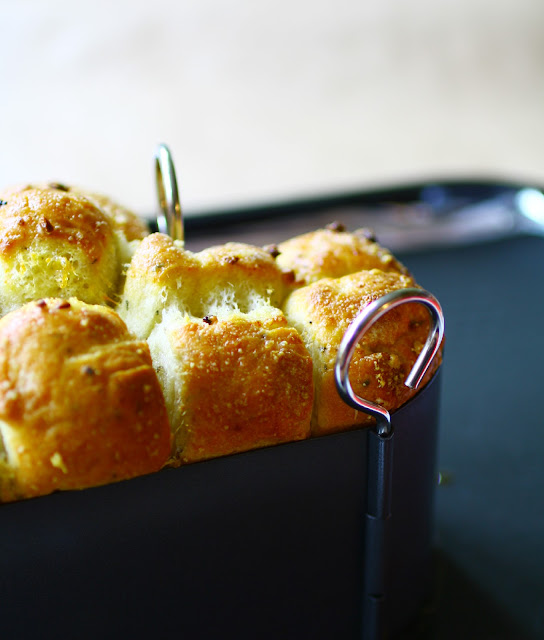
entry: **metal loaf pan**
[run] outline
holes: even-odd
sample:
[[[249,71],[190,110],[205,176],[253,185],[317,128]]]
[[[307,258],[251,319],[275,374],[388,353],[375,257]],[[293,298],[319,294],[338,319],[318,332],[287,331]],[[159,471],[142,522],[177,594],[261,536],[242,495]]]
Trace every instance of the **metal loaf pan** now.
[[[0,507],[0,593],[3,638],[32,638],[75,637],[79,638],[160,637],[176,634],[184,638],[359,639],[365,627],[362,605],[367,498],[367,449],[373,430],[358,429],[346,432],[215,459],[111,485],[77,492],[64,492]],[[385,551],[388,565],[386,630],[392,635],[410,623],[429,594],[439,392],[439,375],[408,403],[391,416],[396,440],[393,454],[392,519]]]

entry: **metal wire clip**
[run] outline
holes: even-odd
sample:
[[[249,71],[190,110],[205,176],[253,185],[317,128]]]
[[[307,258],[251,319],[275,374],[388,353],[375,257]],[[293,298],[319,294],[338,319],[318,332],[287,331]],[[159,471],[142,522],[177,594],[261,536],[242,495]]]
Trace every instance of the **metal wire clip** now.
[[[404,384],[412,389],[418,387],[440,346],[444,332],[444,320],[441,306],[433,295],[424,290],[413,288],[406,288],[391,292],[372,302],[356,317],[347,330],[339,347],[335,365],[335,378],[338,391],[344,402],[358,410],[370,414],[376,418],[378,435],[388,435],[391,430],[391,418],[389,412],[381,406],[368,401],[354,393],[349,378],[349,367],[357,345],[366,331],[380,318],[394,308],[405,303],[414,302],[421,303],[427,307],[431,315],[433,323],[425,344]]]
[[[174,164],[170,150],[165,144],[159,144],[155,153],[155,170],[157,191],[159,207],[159,214],[157,218],[157,224],[160,232],[169,235],[175,240],[184,241],[184,234],[183,219],[179,196]]]

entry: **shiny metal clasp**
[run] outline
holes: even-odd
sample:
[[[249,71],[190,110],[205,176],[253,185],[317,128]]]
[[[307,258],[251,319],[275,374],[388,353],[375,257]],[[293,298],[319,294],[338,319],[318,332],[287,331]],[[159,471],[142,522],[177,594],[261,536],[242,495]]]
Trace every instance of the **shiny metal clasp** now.
[[[344,402],[356,409],[374,416],[377,422],[377,433],[381,436],[388,436],[392,431],[390,414],[386,409],[359,396],[354,392],[349,379],[349,368],[356,346],[366,331],[380,318],[394,308],[403,304],[414,302],[422,304],[427,308],[431,316],[432,324],[426,342],[404,384],[410,388],[417,388],[440,347],[444,333],[444,318],[441,306],[434,296],[425,290],[414,288],[406,288],[391,292],[372,302],[355,318],[345,333],[339,348],[335,364],[335,377],[337,389]]]
[[[184,236],[183,219],[179,195],[174,164],[170,150],[165,144],[159,144],[155,153],[155,170],[157,191],[159,207],[159,214],[157,217],[157,222],[159,231],[172,237],[173,240],[184,241]]]

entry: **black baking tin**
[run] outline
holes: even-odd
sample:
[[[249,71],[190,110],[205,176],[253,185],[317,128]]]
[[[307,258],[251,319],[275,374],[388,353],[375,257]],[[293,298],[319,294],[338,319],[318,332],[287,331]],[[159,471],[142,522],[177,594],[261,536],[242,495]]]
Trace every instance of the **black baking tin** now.
[[[371,636],[363,615],[363,582],[371,567],[364,562],[367,465],[368,428],[346,432],[210,460],[103,487],[57,494],[0,506],[0,627],[3,638],[79,638],[164,637],[171,634],[187,639],[352,639]],[[394,431],[392,514],[385,540],[387,565],[385,622],[388,634],[393,636],[415,619],[430,589],[433,506],[438,421],[439,381],[439,375],[391,418]]]

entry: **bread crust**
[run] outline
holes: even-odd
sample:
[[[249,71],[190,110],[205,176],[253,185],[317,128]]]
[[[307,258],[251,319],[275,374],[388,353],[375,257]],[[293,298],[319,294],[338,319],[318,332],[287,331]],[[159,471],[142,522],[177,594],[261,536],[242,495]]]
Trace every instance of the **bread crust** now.
[[[333,228],[321,229],[286,240],[278,245],[279,254],[276,259],[281,268],[293,271],[297,285],[306,285],[327,277],[336,278],[363,270],[378,269],[387,272],[394,272],[408,275],[408,270],[386,249],[378,244],[368,230],[362,229],[349,233],[340,225]]]
[[[135,240],[140,240],[149,235],[150,231],[145,221],[139,216],[127,208],[121,205],[107,196],[75,187],[70,187],[69,192],[84,197],[100,209],[107,215],[115,230],[121,232],[126,241],[131,242]]]
[[[48,299],[30,303],[0,319],[0,429],[3,445],[0,468],[0,498],[4,501],[43,495],[59,489],[80,489],[121,480],[159,470],[170,455],[171,437],[164,400],[146,343],[133,338],[117,314],[106,307],[86,304],[73,299]]]
[[[38,190],[52,191],[58,194],[64,193],[84,198],[100,210],[109,220],[115,230],[120,231],[128,242],[135,240],[142,239],[150,233],[148,226],[142,218],[132,211],[103,194],[98,193],[77,187],[56,182],[15,185],[0,192],[0,198],[9,202],[11,197],[27,191]]]
[[[176,373],[182,383],[178,399],[181,418],[175,434],[175,450],[174,463],[187,463],[309,437],[313,395],[311,359],[296,331],[288,326],[284,317],[253,321],[241,315],[210,323],[189,320],[178,325],[171,333],[172,353],[176,360]]]
[[[109,244],[112,231],[110,222],[105,214],[84,197],[71,196],[55,190],[35,189],[28,189],[10,195],[0,210],[0,255],[4,260],[9,258],[15,251],[27,248],[36,237],[61,242],[79,247],[92,264],[100,261]]]

